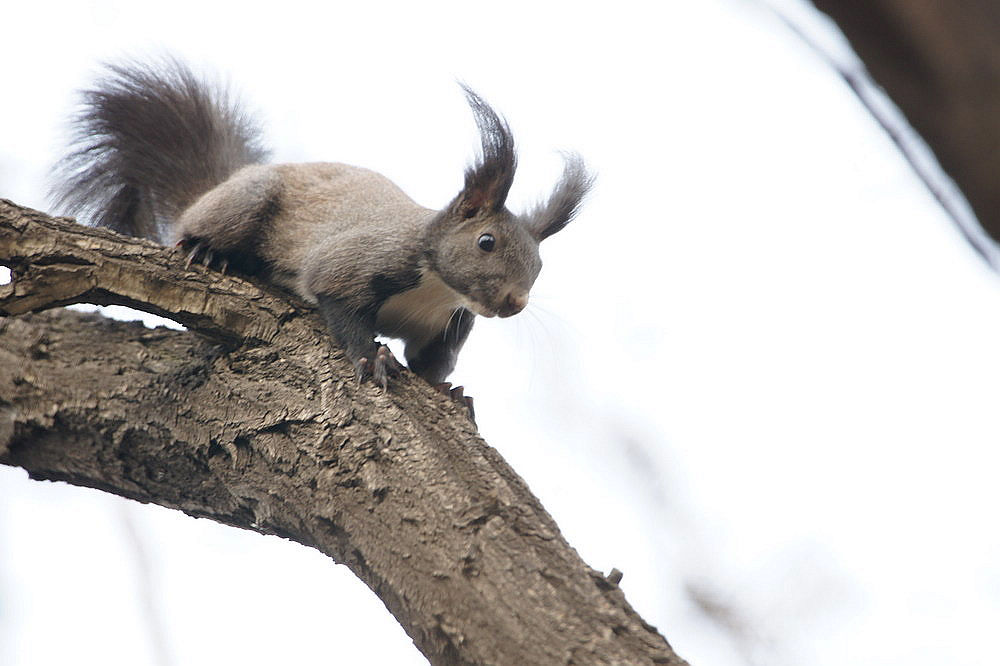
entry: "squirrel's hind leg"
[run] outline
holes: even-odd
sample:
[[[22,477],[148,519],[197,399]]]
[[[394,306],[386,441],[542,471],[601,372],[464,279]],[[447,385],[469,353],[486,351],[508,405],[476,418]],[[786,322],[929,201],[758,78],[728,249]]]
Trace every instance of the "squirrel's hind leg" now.
[[[252,165],[239,170],[227,180],[204,194],[181,214],[174,230],[177,246],[187,251],[186,268],[195,261],[224,271],[231,266],[244,273],[256,273],[263,267],[258,252],[258,245],[264,232],[264,228],[280,211],[280,178],[270,167],[259,165]]]

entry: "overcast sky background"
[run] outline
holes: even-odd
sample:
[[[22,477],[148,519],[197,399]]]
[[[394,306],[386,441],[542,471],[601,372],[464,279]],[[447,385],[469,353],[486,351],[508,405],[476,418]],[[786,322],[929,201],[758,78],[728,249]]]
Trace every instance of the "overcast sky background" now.
[[[422,205],[440,207],[454,195],[477,145],[474,125],[455,79],[468,83],[508,117],[520,147],[520,168],[509,205],[518,211],[546,193],[562,169],[558,150],[578,150],[600,177],[580,219],[542,246],[545,265],[528,312],[510,320],[479,321],[453,378],[475,396],[481,433],[522,474],[590,566],[620,569],[627,598],[693,665],[987,664],[1000,614],[996,406],[1000,401],[1000,280],[968,246],[881,130],[832,70],[761,2],[746,0],[646,3],[280,3],[21,2],[5,8],[0,63],[6,94],[0,109],[0,196],[46,211],[46,170],[62,151],[75,91],[92,82],[101,61],[171,53],[227,79],[261,117],[276,161],[331,160],[362,165],[385,173]],[[383,605],[349,571],[308,548],[61,484],[30,482],[22,470],[0,467],[0,664],[425,664]],[[841,59],[850,57],[830,26],[796,0],[775,2]],[[724,607],[724,624],[704,613],[698,601]]]

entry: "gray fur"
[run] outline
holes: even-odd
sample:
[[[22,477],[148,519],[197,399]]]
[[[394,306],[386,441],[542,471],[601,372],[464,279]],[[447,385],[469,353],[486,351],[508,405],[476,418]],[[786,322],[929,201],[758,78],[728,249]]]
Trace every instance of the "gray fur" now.
[[[517,164],[514,140],[508,124],[487,103],[465,84],[460,84],[474,115],[480,134],[482,151],[478,160],[465,170],[465,187],[448,208],[465,218],[475,215],[481,207],[491,212],[501,211],[512,184]]]
[[[403,338],[410,367],[431,383],[443,382],[453,368],[476,315],[506,317],[520,311],[541,268],[538,242],[563,228],[573,217],[593,180],[577,155],[568,156],[565,173],[548,200],[526,215],[516,216],[504,207],[516,168],[516,151],[508,124],[472,90],[462,85],[480,132],[482,153],[466,170],[464,188],[441,212],[420,207],[384,176],[363,168],[334,163],[267,165],[253,125],[223,91],[204,86],[182,65],[172,60],[158,70],[131,65],[110,68],[113,75],[85,95],[86,105],[78,120],[76,148],[60,167],[67,181],[56,191],[60,202],[74,212],[91,213],[96,223],[137,235],[174,240],[238,267],[261,266],[268,277],[318,304],[333,333],[361,373],[376,356],[375,333]],[[493,238],[488,251],[481,242],[485,233]]]
[[[134,63],[107,66],[108,73],[93,89],[83,92],[82,110],[75,118],[72,152],[58,165],[52,195],[57,206],[69,214],[80,215],[96,224],[127,234],[162,241],[170,224],[198,195],[229,177],[235,170],[247,164],[265,161],[268,153],[260,145],[258,128],[223,89],[206,86],[184,65],[170,58],[156,68]]]
[[[537,239],[541,241],[565,227],[577,214],[584,198],[594,184],[594,176],[588,172],[581,157],[573,152],[565,156],[566,164],[562,177],[548,200],[538,206],[525,218],[525,222]]]

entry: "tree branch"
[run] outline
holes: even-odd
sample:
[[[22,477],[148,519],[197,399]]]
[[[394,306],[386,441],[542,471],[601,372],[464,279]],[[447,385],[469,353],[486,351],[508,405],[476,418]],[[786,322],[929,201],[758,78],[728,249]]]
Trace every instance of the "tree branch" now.
[[[996,0],[873,0],[866,2],[839,0],[814,0],[815,6],[835,20],[869,70],[936,154],[941,166],[958,184],[982,225],[993,239],[1000,239],[1000,189],[996,185],[996,174],[1000,172],[1000,25],[1000,2]]]
[[[24,317],[0,319],[0,463],[24,467],[33,478],[62,480],[307,544],[348,566],[378,595],[433,664],[683,663],[664,639],[631,609],[619,587],[585,565],[517,474],[478,435],[461,410],[408,372],[386,391],[354,381],[353,372],[310,309],[272,287],[198,267],[184,271],[177,251],[50,217],[0,200],[0,261],[14,270],[14,282],[0,288],[0,313]],[[155,329],[64,310],[25,315],[72,302],[127,305],[171,317],[197,333]]]

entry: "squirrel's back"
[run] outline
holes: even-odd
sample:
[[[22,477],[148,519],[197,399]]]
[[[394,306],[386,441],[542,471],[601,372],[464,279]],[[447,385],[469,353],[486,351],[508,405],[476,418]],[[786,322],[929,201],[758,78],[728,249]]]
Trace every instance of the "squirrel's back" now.
[[[259,129],[222,87],[205,85],[182,63],[170,59],[155,68],[133,63],[107,66],[108,73],[94,88],[84,92],[82,107],[74,119],[73,151],[58,165],[57,184],[53,189],[55,204],[67,212],[120,232],[163,242],[169,235],[169,225],[203,193],[218,185],[244,166],[266,161],[267,151],[261,147]]]
[[[270,228],[280,232],[262,234],[260,253],[269,259],[275,268],[296,271],[306,263],[308,252],[333,236],[341,246],[355,241],[363,252],[362,244],[387,241],[397,248],[405,246],[408,239],[415,243],[422,237],[421,230],[436,213],[418,205],[387,177],[365,168],[338,163],[277,164],[272,168],[280,174],[282,194]],[[297,239],[295,243],[289,243],[289,238]]]
[[[171,231],[171,240],[210,237],[215,248],[222,251],[257,256],[266,263],[280,282],[293,286],[295,277],[310,260],[309,256],[332,239],[342,248],[355,246],[359,256],[370,256],[378,244],[388,244],[396,254],[409,244],[419,243],[423,230],[436,213],[417,204],[387,177],[368,169],[339,163],[318,162],[246,166],[196,200],[182,213]]]

